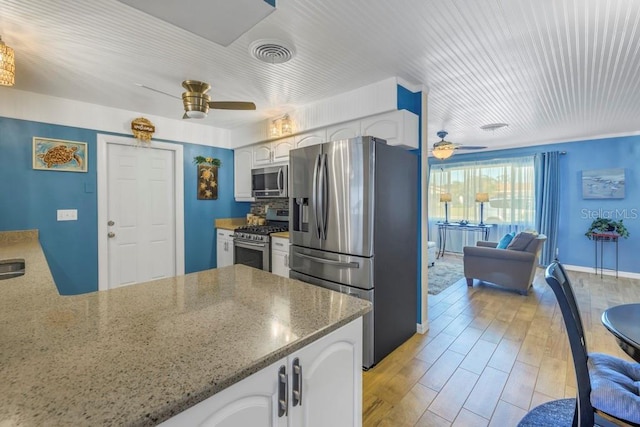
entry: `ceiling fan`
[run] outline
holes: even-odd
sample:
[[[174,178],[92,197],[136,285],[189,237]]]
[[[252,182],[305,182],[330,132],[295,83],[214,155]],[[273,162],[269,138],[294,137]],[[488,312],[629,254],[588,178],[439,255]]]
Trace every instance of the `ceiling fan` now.
[[[182,119],[201,119],[207,116],[209,109],[242,110],[256,110],[256,105],[252,102],[228,101],[211,101],[211,97],[207,92],[211,89],[211,85],[207,83],[195,80],[186,80],[181,83],[187,92],[182,92],[182,99],[185,112]],[[138,86],[178,99],[178,97],[168,93],[140,84]]]
[[[432,153],[434,157],[440,160],[444,160],[452,156],[456,149],[473,150],[486,149],[486,146],[469,146],[453,143],[449,141],[445,141],[444,138],[447,136],[448,132],[442,130],[437,132],[437,136],[442,140],[433,144]]]

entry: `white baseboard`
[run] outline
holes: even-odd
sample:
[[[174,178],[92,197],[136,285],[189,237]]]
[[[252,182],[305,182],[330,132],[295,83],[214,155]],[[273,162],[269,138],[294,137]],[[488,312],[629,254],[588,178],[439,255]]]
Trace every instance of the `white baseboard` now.
[[[416,329],[417,333],[421,334],[425,334],[428,330],[429,328],[428,321],[420,324],[417,324],[417,328]]]
[[[567,270],[580,272],[589,273],[596,275],[596,271],[594,267],[577,266],[573,265],[567,265],[563,264],[563,267]],[[628,278],[633,279],[640,279],[640,273],[626,272],[622,271],[618,271],[618,277]],[[608,276],[616,276],[615,270],[604,269],[602,274]],[[599,268],[597,274],[598,276],[600,273]]]

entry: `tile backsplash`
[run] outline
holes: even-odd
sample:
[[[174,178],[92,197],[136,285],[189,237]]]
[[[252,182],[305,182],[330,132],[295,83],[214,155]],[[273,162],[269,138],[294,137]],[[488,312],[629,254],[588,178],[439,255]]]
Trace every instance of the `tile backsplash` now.
[[[273,209],[288,209],[289,205],[289,201],[288,198],[275,198],[271,199],[261,199],[257,201],[251,203],[250,213],[257,216],[262,217],[266,217],[266,208]]]

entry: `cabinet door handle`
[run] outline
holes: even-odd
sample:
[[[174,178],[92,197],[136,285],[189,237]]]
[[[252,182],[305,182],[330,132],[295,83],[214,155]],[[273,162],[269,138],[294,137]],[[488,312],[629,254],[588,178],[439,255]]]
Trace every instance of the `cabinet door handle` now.
[[[282,365],[279,370],[278,377],[278,384],[279,382],[278,391],[278,417],[288,416],[288,377],[286,373],[286,366]]]
[[[298,405],[302,406],[302,368],[300,364],[299,358],[295,358],[293,362],[292,368],[293,372],[293,381],[292,404],[292,408]]]
[[[289,267],[289,255],[287,254],[286,253],[284,261],[285,265],[285,267]]]

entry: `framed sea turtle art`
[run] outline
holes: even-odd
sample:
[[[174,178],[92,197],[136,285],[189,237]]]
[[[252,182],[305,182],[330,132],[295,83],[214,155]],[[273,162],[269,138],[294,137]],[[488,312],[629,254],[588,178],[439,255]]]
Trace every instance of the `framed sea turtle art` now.
[[[55,171],[80,172],[87,172],[88,166],[87,143],[83,142],[69,141],[37,137],[33,137],[33,169]]]

